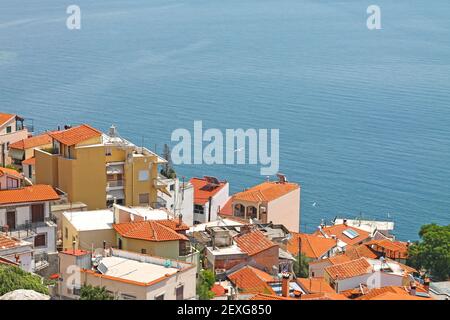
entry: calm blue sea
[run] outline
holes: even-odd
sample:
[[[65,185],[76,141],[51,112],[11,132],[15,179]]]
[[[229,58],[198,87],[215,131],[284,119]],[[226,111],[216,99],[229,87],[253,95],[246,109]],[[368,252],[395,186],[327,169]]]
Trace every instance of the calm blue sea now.
[[[289,179],[302,184],[302,230],[313,231],[322,218],[331,219],[337,215],[358,216],[385,219],[389,215],[396,223],[396,232],[400,239],[416,240],[420,225],[427,223],[449,224],[450,210],[450,2],[446,0],[225,0],[110,0],[98,1],[76,0],[0,1],[0,111],[18,113],[33,121],[37,132],[63,124],[86,122],[105,131],[114,122],[122,136],[161,152],[164,143],[170,143],[171,132],[178,127],[192,129],[194,120],[202,120],[205,128],[280,128],[280,169]],[[262,181],[258,166],[182,166],[176,168],[180,176],[213,175],[230,180],[232,191],[238,191]],[[82,9],[82,30],[70,32],[66,27],[66,7],[75,3]],[[382,30],[370,31],[366,28],[367,8],[371,3],[381,6]]]

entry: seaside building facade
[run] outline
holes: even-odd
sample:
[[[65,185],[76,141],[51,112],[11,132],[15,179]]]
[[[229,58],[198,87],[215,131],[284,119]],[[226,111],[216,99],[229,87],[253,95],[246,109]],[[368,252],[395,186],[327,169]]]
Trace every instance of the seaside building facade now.
[[[27,138],[29,133],[27,128],[24,124],[24,118],[21,117],[15,114],[0,113],[0,165],[4,167],[5,166],[11,164],[11,159],[8,154],[10,145],[20,140]]]
[[[137,146],[119,136],[113,125],[107,135],[85,124],[54,133],[49,133],[52,139],[52,149],[35,150],[35,159],[36,182],[49,184],[67,193],[69,202],[81,202],[86,204],[89,210],[103,209],[116,203],[128,206],[148,205],[153,206],[157,204],[157,191],[160,190],[167,193],[166,186],[158,176],[158,165],[167,162],[146,148]]]

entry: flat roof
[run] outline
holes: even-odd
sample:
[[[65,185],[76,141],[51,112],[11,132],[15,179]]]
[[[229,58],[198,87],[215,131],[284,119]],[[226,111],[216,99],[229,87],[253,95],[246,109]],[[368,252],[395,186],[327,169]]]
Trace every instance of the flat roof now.
[[[118,208],[119,209],[138,216],[146,218],[148,220],[163,220],[167,219],[168,216],[172,218],[174,218],[172,214],[166,210],[159,209],[155,209],[150,207],[138,207],[140,206],[129,207],[116,204],[114,206]]]
[[[189,233],[196,232],[205,231],[206,226],[207,227],[222,226],[240,226],[244,224],[238,222],[234,220],[223,218],[218,218],[218,220],[213,221],[205,223],[199,224],[193,226],[189,228]]]
[[[207,247],[208,251],[215,256],[225,255],[242,254],[247,254],[241,250],[236,244],[233,244],[233,245],[225,247],[221,247],[219,248],[213,249],[213,247]]]
[[[146,262],[137,261],[120,257],[113,256],[111,257],[106,257],[101,260],[101,267],[99,266],[102,270],[104,275],[118,278],[126,280],[147,283],[157,280],[167,275],[174,275],[179,269],[171,267],[166,267],[162,265]]]
[[[114,216],[112,211],[106,209],[104,210],[82,211],[72,211],[64,212],[63,214],[66,218],[74,226],[76,230],[80,231],[103,230],[112,229],[112,225],[114,222]]]

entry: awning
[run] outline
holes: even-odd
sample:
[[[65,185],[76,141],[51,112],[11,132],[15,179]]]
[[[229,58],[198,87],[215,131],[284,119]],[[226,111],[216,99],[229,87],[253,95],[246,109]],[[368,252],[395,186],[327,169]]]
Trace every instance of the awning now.
[[[107,168],[107,174],[123,174],[124,170],[124,169],[123,165],[108,165]]]

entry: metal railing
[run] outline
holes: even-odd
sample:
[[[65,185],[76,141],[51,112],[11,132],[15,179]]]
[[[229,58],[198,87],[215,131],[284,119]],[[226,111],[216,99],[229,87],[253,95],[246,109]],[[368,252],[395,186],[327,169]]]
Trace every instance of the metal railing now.
[[[124,180],[111,180],[107,181],[107,186],[108,188],[115,187],[123,187],[124,185]]]

